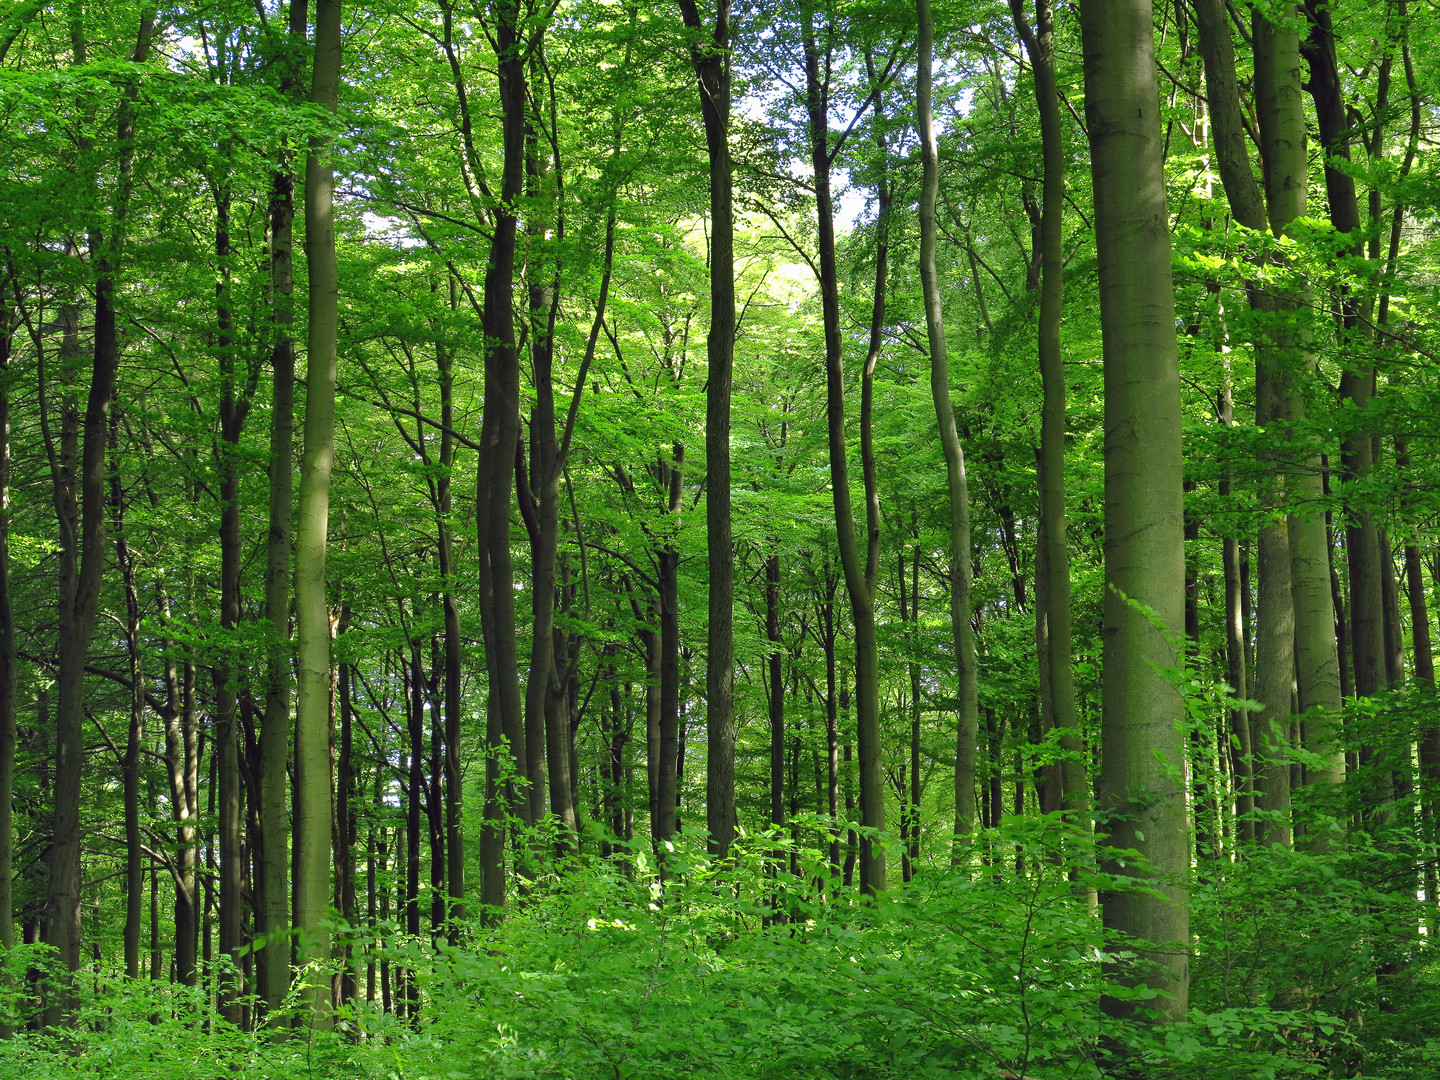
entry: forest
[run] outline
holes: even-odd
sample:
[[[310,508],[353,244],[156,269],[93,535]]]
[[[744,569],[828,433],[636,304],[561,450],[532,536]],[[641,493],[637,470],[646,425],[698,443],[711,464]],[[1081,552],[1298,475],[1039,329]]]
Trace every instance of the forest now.
[[[632,0],[225,0],[197,6],[7,0],[0,36],[0,1077],[850,1079],[1440,1077],[1440,716],[1432,652],[1440,594],[1440,153],[1440,10],[1432,0],[667,0],[653,8]]]

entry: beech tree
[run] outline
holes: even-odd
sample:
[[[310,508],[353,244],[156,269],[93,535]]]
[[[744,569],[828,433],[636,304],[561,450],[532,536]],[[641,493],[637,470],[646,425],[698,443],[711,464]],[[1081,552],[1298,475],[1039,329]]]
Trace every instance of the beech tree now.
[[[1105,374],[1105,669],[1099,808],[1107,816],[1108,848],[1140,851],[1155,881],[1145,892],[1115,888],[1101,895],[1105,925],[1159,946],[1144,957],[1154,967],[1126,977],[1164,990],[1163,1013],[1175,1021],[1186,1015],[1187,956],[1171,944],[1189,939],[1186,884],[1189,854],[1181,772],[1183,704],[1164,675],[1176,663],[1175,633],[1182,624],[1183,549],[1179,378],[1157,88],[1154,83],[1152,11],[1148,0],[1127,4],[1089,4],[1081,10],[1092,170]],[[1123,856],[1108,859],[1112,874],[1124,874]],[[1128,1012],[1124,999],[1110,998],[1106,1007]]]
[[[190,9],[20,3],[0,16],[0,972],[0,1052],[0,1074],[56,1053],[140,1073],[194,1046],[240,1071],[437,1069],[750,1076],[761,1070],[1056,1074],[1164,1067],[1420,1075],[1435,913],[1434,528],[1434,191],[1429,8],[1186,4],[718,7],[502,1],[486,6],[237,5]],[[310,1038],[272,1040],[297,1001]]]

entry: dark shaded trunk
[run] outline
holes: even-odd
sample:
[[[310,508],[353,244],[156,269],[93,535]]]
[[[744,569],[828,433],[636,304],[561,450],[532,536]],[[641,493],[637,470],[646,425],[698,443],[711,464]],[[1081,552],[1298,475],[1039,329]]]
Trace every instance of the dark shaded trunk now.
[[[732,198],[732,167],[729,142],[731,92],[730,69],[730,0],[717,0],[714,27],[707,35],[694,0],[679,0],[683,21],[690,34],[690,53],[697,80],[709,162],[710,212],[710,324],[707,337],[706,442],[706,514],[709,576],[706,673],[707,825],[711,853],[724,858],[735,835],[734,749],[735,745],[733,609],[734,599],[731,506],[730,413],[736,321],[734,274],[734,228]]]
[[[59,645],[56,675],[54,814],[49,858],[50,877],[46,897],[45,942],[54,948],[64,970],[74,973],[80,966],[82,878],[80,812],[84,758],[85,672],[105,565],[106,442],[119,362],[115,288],[124,246],[132,181],[135,83],[125,86],[116,118],[117,180],[108,239],[95,224],[86,239],[95,279],[94,345],[85,413],[76,435],[83,433],[83,447],[61,452],[79,470],[53,472],[53,498],[60,526]],[[48,1025],[58,1024],[74,1006],[73,990],[67,983],[48,999],[43,1020]],[[138,65],[147,60],[154,28],[155,8],[144,8],[131,60]],[[86,64],[84,28],[77,8],[72,30],[76,66]],[[80,148],[86,155],[93,149],[86,138]]]
[[[856,658],[856,714],[861,818],[867,829],[885,830],[885,782],[879,720],[879,675],[874,593],[876,571],[871,534],[878,543],[878,522],[869,499],[873,480],[873,466],[865,451],[869,448],[867,401],[862,400],[862,468],[866,474],[867,525],[864,543],[858,535],[851,504],[846,430],[845,381],[831,184],[831,149],[829,135],[829,75],[833,27],[824,27],[827,38],[823,50],[817,40],[813,12],[806,8],[802,30],[805,59],[809,149],[815,191],[819,262],[818,270],[825,344],[826,403],[830,480],[838,550],[854,631]],[[886,888],[886,859],[883,847],[866,833],[860,839],[861,889],[872,894]],[[883,306],[883,290],[875,301]]]
[[[498,785],[499,756],[508,753],[521,786],[528,775],[524,720],[519,684],[512,567],[510,549],[511,485],[519,435],[520,379],[513,309],[518,202],[523,192],[525,141],[526,77],[517,0],[496,0],[493,9],[503,152],[500,198],[496,207],[484,285],[482,324],[486,342],[484,407],[476,501],[481,611],[489,685],[487,708],[487,800],[482,848],[482,898],[489,918],[497,918],[506,901],[503,868],[505,815],[507,807],[526,826],[533,824],[528,794],[514,782]],[[522,859],[521,872],[529,872],[528,860]]]
[[[271,1025],[278,1027],[290,980],[289,823],[287,792],[291,737],[291,650],[289,638],[292,538],[295,347],[293,336],[293,258],[294,180],[291,154],[283,148],[272,176],[269,206],[271,371],[273,380],[270,407],[268,530],[266,549],[264,614],[268,627],[264,663],[264,715],[260,734],[259,809],[261,847],[257,923],[259,934],[259,989]],[[302,96],[301,54],[307,27],[306,0],[291,0],[288,10],[287,66],[282,70],[281,94],[294,103]]]
[[[17,663],[15,635],[10,579],[11,465],[10,419],[11,409],[9,362],[13,337],[18,326],[8,300],[8,282],[0,282],[0,947],[8,953],[15,946],[13,901],[14,855],[13,796],[15,754],[17,742],[16,704],[15,700]],[[0,1028],[0,1038],[9,1034],[9,1027]]]

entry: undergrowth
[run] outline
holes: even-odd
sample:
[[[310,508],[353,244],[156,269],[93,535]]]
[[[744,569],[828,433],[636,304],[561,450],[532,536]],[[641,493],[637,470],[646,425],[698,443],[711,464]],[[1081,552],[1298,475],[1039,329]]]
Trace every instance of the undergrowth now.
[[[1255,1079],[1356,1074],[1405,1080],[1440,1075],[1436,977],[1428,963],[1428,940],[1398,930],[1415,909],[1363,880],[1364,851],[1330,855],[1271,852],[1208,874],[1193,890],[1192,1006],[1188,1023],[1152,1028],[1143,1023],[1146,990],[1132,991],[1142,1022],[1107,1020],[1097,1006],[1102,993],[1126,993],[1105,983],[1103,960],[1123,959],[1127,943],[1109,941],[1083,895],[1094,879],[1071,868],[1088,864],[1056,818],[1012,821],[985,840],[1006,862],[960,874],[928,866],[915,882],[872,901],[835,887],[817,851],[795,851],[799,875],[773,871],[781,837],[758,837],[722,866],[682,841],[666,854],[670,879],[663,887],[643,863],[628,877],[608,861],[581,858],[538,880],[498,927],[469,926],[462,947],[403,939],[392,925],[371,936],[370,954],[413,972],[421,1006],[418,1020],[406,1023],[367,1004],[341,1008],[332,1033],[276,1039],[231,1028],[215,1016],[210,987],[182,988],[87,971],[81,1012],[61,1030],[36,1030],[25,1023],[36,1002],[17,993],[7,1003],[19,1031],[0,1043],[0,1077],[28,1080],[59,1078],[321,1080],[503,1080],[556,1077],[578,1080],[809,1080],[1033,1077],[1039,1080],[1090,1080],[1104,1076]],[[9,957],[13,987],[42,957],[19,948]],[[1401,974],[1376,981],[1376,968]],[[1012,872],[1016,852],[1027,871]]]

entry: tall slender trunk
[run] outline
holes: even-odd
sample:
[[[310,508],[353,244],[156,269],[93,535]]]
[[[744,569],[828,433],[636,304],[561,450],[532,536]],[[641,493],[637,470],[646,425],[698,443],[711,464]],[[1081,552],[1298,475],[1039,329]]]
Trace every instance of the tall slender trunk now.
[[[1252,694],[1264,707],[1251,721],[1252,779],[1258,806],[1270,815],[1253,826],[1258,839],[1288,844],[1291,688],[1301,664],[1302,705],[1338,706],[1339,671],[1329,599],[1328,545],[1323,517],[1308,513],[1308,506],[1318,504],[1322,479],[1317,454],[1301,442],[1278,448],[1279,464],[1262,480],[1260,498],[1268,513],[1257,538],[1258,590]],[[1219,0],[1196,0],[1217,164],[1234,218],[1248,229],[1283,234],[1304,211],[1307,167],[1299,77],[1299,45],[1291,23],[1273,24],[1257,12],[1253,21],[1255,88],[1265,182],[1263,193],[1251,169],[1241,113],[1229,18]],[[1302,399],[1287,368],[1287,358],[1305,347],[1304,336],[1291,324],[1304,302],[1301,298],[1258,288],[1251,282],[1247,287],[1250,308],[1264,315],[1265,335],[1256,342],[1256,419],[1259,426],[1282,432],[1291,431],[1303,417]],[[1296,620],[1302,615],[1305,623],[1297,639]],[[1315,732],[1322,733],[1326,721],[1318,718]]]
[[[530,819],[540,821],[546,813],[546,786],[543,780],[547,756],[551,765],[551,809],[563,823],[559,843],[563,851],[573,846],[576,829],[575,807],[569,801],[568,757],[556,776],[557,755],[547,755],[547,718],[555,715],[546,709],[555,675],[554,636],[555,593],[559,530],[559,448],[555,430],[554,357],[554,328],[559,298],[560,264],[543,246],[551,231],[551,215],[539,207],[542,186],[549,178],[540,164],[536,133],[531,129],[526,140],[525,166],[527,194],[534,208],[527,213],[525,270],[528,288],[528,337],[535,398],[530,420],[530,479],[524,476],[524,439],[518,441],[516,492],[531,543],[531,648],[524,704],[524,723]],[[563,239],[563,225],[557,224],[556,231]]]
[[[1338,784],[1345,779],[1345,759],[1340,737],[1341,682],[1337,641],[1331,616],[1329,531],[1323,514],[1292,515],[1292,586],[1295,592],[1297,681],[1300,710],[1305,714],[1305,748],[1321,760],[1305,768],[1305,784]],[[1306,40],[1296,42],[1310,69],[1308,87],[1316,107],[1321,142],[1328,159],[1341,158],[1349,161],[1349,120],[1345,116],[1328,12],[1307,3],[1312,29]],[[1329,159],[1324,170],[1332,222],[1339,231],[1357,230],[1361,222],[1353,179]],[[1302,503],[1319,504],[1323,481],[1315,452],[1302,459],[1295,481],[1296,498]],[[1358,328],[1358,313],[1353,298],[1343,299],[1342,332],[1348,343]],[[1297,210],[1304,211],[1303,192]]]
[[[278,1027],[290,980],[289,889],[289,821],[286,795],[291,742],[289,617],[291,584],[295,347],[292,335],[294,179],[290,150],[283,148],[271,177],[269,212],[271,370],[273,380],[270,412],[268,528],[266,550],[264,615],[268,626],[264,674],[264,712],[260,737],[259,806],[261,847],[257,923],[259,934],[259,992],[266,1005],[268,1023]],[[289,0],[288,33],[294,59],[282,74],[281,94],[296,103],[303,93],[298,59],[307,27],[307,0]]]
[[[313,137],[307,158],[305,190],[305,247],[309,279],[309,309],[304,438],[295,547],[295,606],[297,625],[297,689],[295,725],[294,836],[294,906],[300,966],[327,960],[330,945],[326,917],[330,894],[332,797],[330,759],[331,627],[326,589],[326,558],[331,473],[334,461],[334,412],[338,334],[338,279],[334,231],[332,143],[327,137]],[[316,0],[314,56],[310,101],[333,115],[337,108],[341,59],[340,0]],[[312,971],[302,996],[313,1028],[330,1026],[330,987]]]
[[[971,618],[971,537],[966,467],[950,397],[948,360],[936,260],[936,205],[938,198],[938,145],[934,130],[932,105],[933,23],[929,0],[918,0],[919,46],[917,89],[917,121],[921,136],[923,173],[920,209],[920,269],[930,361],[930,386],[947,472],[948,508],[948,557],[951,574],[950,619],[959,683],[955,769],[955,820],[956,858],[962,857],[958,843],[967,840],[974,829],[973,809],[978,737],[978,676]]]
[[[9,282],[0,282],[0,949],[7,953],[14,948],[14,749],[16,745],[16,709],[13,704],[16,685],[16,653],[14,649],[14,610],[10,597],[10,348],[17,326],[8,297]],[[0,1025],[0,1038],[10,1034],[9,1025]],[[0,989],[10,990],[8,982],[0,982]]]
[[[335,908],[343,925],[354,926],[359,922],[356,900],[356,842],[358,838],[358,788],[354,749],[354,704],[352,698],[352,669],[350,664],[342,663],[337,666],[336,694],[340,725],[338,752],[336,758],[336,805],[333,846],[336,864],[335,883]],[[339,949],[341,969],[337,996],[339,1004],[354,1004],[359,988],[353,958],[353,946],[348,936]],[[340,633],[344,632],[350,616],[348,605],[340,619]]]
[[[654,825],[656,840],[668,840],[677,830],[679,738],[680,714],[682,709],[678,577],[679,551],[673,539],[683,502],[684,446],[676,443],[669,463],[659,462],[656,471],[667,489],[667,514],[677,522],[667,530],[666,539],[657,553],[657,576],[659,588],[659,747],[657,789],[657,818]]]
[[[224,187],[216,189],[216,255],[217,347],[222,385],[219,413],[220,427],[214,450],[219,481],[220,514],[219,537],[221,558],[220,623],[228,637],[240,624],[242,552],[239,443],[251,399],[248,387],[237,386],[230,306],[230,194]],[[212,667],[215,686],[215,734],[218,780],[220,886],[219,897],[219,948],[235,965],[222,975],[219,993],[220,1014],[228,1023],[239,1025],[243,1011],[239,998],[246,990],[236,976],[241,963],[244,938],[243,861],[242,855],[243,813],[237,675],[228,652]]]
[[[1183,794],[1183,703],[1162,674],[1177,662],[1169,634],[1182,626],[1184,566],[1180,395],[1151,6],[1149,0],[1083,0],[1080,11],[1085,75],[1087,125],[1091,135],[1105,386],[1105,572],[1101,808],[1109,823],[1108,850],[1140,850],[1154,890],[1106,892],[1101,901],[1106,928],[1151,943],[1182,943],[1178,949],[1140,947],[1146,969],[1127,966],[1114,972],[1125,982],[1146,984],[1164,992],[1153,1004],[1163,1019],[1184,1019],[1187,997],[1189,839]],[[1113,1015],[1132,1015],[1132,1002],[1106,996],[1102,1006]],[[1117,857],[1106,858],[1107,872],[1133,874]]]
[[[786,785],[785,696],[783,639],[780,628],[780,578],[779,555],[771,554],[764,560],[765,634],[770,648],[766,658],[765,678],[767,695],[769,736],[769,824],[777,831],[786,821],[785,789]],[[778,890],[771,900],[773,912],[769,918],[776,923],[785,922],[786,912],[783,896]],[[777,876],[784,864],[784,848],[773,852],[768,872]]]
[[[126,602],[125,638],[129,664],[130,695],[127,737],[121,763],[125,848],[126,910],[123,937],[126,975],[132,979],[140,977],[140,953],[144,914],[144,840],[140,818],[140,766],[146,709],[144,681],[140,650],[141,614],[133,561],[125,530],[125,504],[118,464],[112,459],[109,478],[110,502],[116,551]],[[118,443],[118,424],[112,415],[110,441],[112,455]]]
[[[885,785],[880,728],[878,652],[874,603],[875,562],[870,556],[870,531],[878,531],[878,521],[867,532],[863,550],[856,529],[851,503],[845,422],[844,346],[841,331],[831,183],[831,150],[829,138],[829,41],[823,53],[816,37],[813,12],[806,7],[803,26],[810,154],[816,196],[819,266],[827,384],[826,407],[831,488],[840,561],[854,627],[856,656],[856,715],[862,823],[869,829],[882,831],[886,828]],[[867,832],[860,840],[861,889],[869,893],[881,892],[886,888],[886,858],[883,846]],[[867,501],[867,526],[872,515]],[[869,438],[862,429],[862,445]]]
[[[487,722],[487,801],[483,859],[482,898],[495,917],[506,901],[503,874],[503,823],[505,806],[525,825],[533,824],[529,797],[513,780],[495,788],[489,777],[507,750],[520,785],[527,779],[525,730],[518,675],[518,657],[510,549],[511,483],[519,433],[519,364],[512,308],[514,288],[518,201],[523,193],[526,79],[518,0],[498,0],[493,4],[503,150],[501,198],[495,210],[490,252],[485,277],[482,322],[486,341],[484,409],[477,488],[481,607],[489,681]],[[522,860],[521,870],[529,872],[528,861]]]
[[[7,295],[9,282],[0,282],[0,947],[8,953],[14,946],[13,873],[14,855],[13,799],[15,753],[17,740],[16,703],[16,644],[9,570],[9,546],[11,511],[10,370],[11,345],[17,326]],[[0,1037],[7,1032],[0,1028]]]
[[[1054,13],[1052,0],[1036,0],[1036,28],[1031,31],[1020,0],[1011,0],[1012,17],[1025,45],[1033,73],[1041,129],[1043,166],[1040,233],[1040,306],[1037,345],[1043,399],[1039,455],[1040,512],[1037,569],[1043,561],[1045,599],[1042,643],[1047,686],[1045,726],[1060,729],[1062,805],[1071,821],[1087,829],[1091,798],[1074,690],[1070,604],[1070,577],[1066,523],[1064,457],[1066,421],[1066,390],[1059,335],[1063,296],[1063,208],[1065,187],[1063,133],[1055,71]]]
[[[78,533],[62,527],[62,559],[75,567],[73,574],[63,570],[59,606],[59,652],[56,679],[56,754],[54,820],[49,860],[50,878],[46,900],[46,943],[55,948],[62,966],[73,974],[80,966],[82,881],[80,811],[84,745],[84,671],[97,612],[105,561],[106,442],[119,362],[115,288],[125,242],[134,155],[134,101],[139,89],[132,80],[124,89],[116,118],[117,184],[112,203],[112,224],[108,238],[94,225],[86,237],[95,279],[94,345],[91,377],[83,423],[83,449],[79,461]],[[141,13],[137,40],[131,59],[137,66],[148,57],[156,10],[147,6]],[[46,1024],[57,1024],[73,1007],[73,990],[67,984],[50,999],[44,1014]],[[71,25],[76,65],[86,63],[84,26],[78,4]],[[56,485],[55,499],[60,519],[74,521],[74,511],[60,505],[76,499],[74,477],[67,485]],[[80,152],[87,157],[94,148],[83,139]]]
[[[735,754],[733,606],[734,601],[731,497],[730,410],[736,319],[734,277],[734,229],[732,195],[732,167],[729,143],[731,92],[730,67],[730,0],[717,0],[714,27],[707,36],[694,0],[679,0],[683,21],[691,36],[690,53],[697,80],[709,162],[710,200],[710,324],[707,337],[706,444],[706,514],[709,575],[706,676],[707,822],[710,853],[724,858],[733,840],[736,826],[734,758]]]

